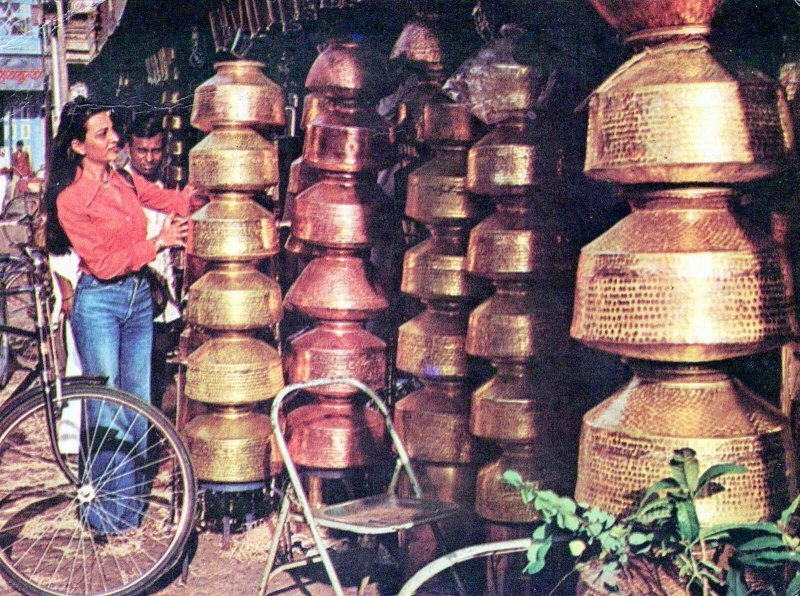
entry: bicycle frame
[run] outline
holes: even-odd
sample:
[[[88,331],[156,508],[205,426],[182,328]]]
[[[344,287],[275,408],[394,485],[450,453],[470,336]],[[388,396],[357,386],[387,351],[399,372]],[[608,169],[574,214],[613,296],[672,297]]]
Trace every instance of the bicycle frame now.
[[[35,316],[35,330],[32,331],[6,324],[0,325],[0,331],[22,337],[36,339],[38,347],[38,363],[12,393],[10,399],[11,403],[29,389],[38,378],[41,385],[41,390],[44,401],[50,446],[57,464],[67,479],[76,486],[80,486],[80,481],[70,469],[58,446],[56,418],[56,404],[61,403],[63,378],[61,377],[54,335],[51,328],[50,311],[51,299],[50,286],[50,274],[47,264],[47,257],[41,250],[28,246],[23,246],[21,255],[4,254],[0,256],[0,267],[17,266],[24,268],[29,278],[30,284],[11,289],[6,288],[0,275],[0,295],[4,296],[21,293],[33,293]],[[98,378],[80,377],[81,381],[100,385],[104,380]]]

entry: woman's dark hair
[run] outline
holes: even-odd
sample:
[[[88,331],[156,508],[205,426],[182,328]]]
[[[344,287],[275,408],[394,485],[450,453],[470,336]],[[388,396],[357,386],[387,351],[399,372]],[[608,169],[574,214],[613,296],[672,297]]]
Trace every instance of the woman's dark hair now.
[[[109,110],[108,106],[97,104],[79,96],[75,100],[65,104],[62,110],[58,129],[53,145],[48,183],[44,198],[47,211],[46,244],[48,251],[54,254],[66,254],[70,247],[70,243],[58,220],[56,201],[59,194],[73,182],[82,157],[74,152],[71,147],[72,140],[85,141],[87,120],[93,115]]]

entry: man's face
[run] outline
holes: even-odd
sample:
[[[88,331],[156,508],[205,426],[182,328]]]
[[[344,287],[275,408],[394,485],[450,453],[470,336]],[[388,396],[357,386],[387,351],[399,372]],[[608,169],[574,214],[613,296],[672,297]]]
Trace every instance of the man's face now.
[[[144,138],[132,136],[129,146],[129,152],[131,160],[131,165],[136,172],[150,180],[155,180],[158,175],[158,170],[163,157],[163,134],[160,133],[151,137]]]

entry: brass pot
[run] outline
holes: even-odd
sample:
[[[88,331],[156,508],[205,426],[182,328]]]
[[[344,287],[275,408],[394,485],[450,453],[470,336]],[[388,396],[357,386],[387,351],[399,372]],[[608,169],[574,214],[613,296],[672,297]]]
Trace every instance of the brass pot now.
[[[523,204],[515,204],[512,199],[499,203],[497,211],[474,227],[470,232],[467,254],[467,269],[471,274],[496,281],[529,279],[533,277],[546,278],[548,284],[565,288],[571,288],[578,256],[578,246],[574,240],[576,233],[570,222],[565,220],[562,212],[553,208],[552,204],[539,208]]]
[[[378,413],[350,401],[329,400],[323,403],[301,406],[287,415],[287,440],[290,453],[294,462],[299,466],[315,469],[345,469],[373,465],[386,455],[383,417]]]
[[[292,383],[296,383],[318,378],[355,378],[376,389],[382,388],[385,382],[386,358],[386,344],[377,337],[366,331],[357,323],[343,322],[330,322],[302,334],[292,340],[285,364],[288,377]],[[359,391],[351,386],[342,384],[332,384],[310,389],[309,392],[329,397],[342,398],[353,395]]]
[[[708,34],[713,17],[724,0],[661,0],[654,2],[647,0],[590,0],[591,4],[605,20],[630,41],[646,41],[653,42],[680,35],[689,35]]]
[[[345,254],[328,254],[313,260],[309,263],[288,291],[284,300],[286,308],[294,308],[307,315],[318,320],[341,321],[366,321],[388,307],[388,301],[379,285],[374,281],[375,275],[371,265],[358,257]]]
[[[427,383],[425,388],[410,394],[399,401],[396,405],[394,419],[397,430],[412,459],[438,463],[461,464],[476,463],[485,457],[485,445],[469,432],[470,407],[469,392],[462,383]]]
[[[434,145],[463,146],[469,145],[478,138],[478,123],[469,110],[468,106],[445,101],[440,93],[438,100],[427,102],[423,107],[421,119],[417,123],[417,137],[420,141]]]
[[[425,301],[436,300],[469,300],[488,294],[487,281],[467,273],[466,248],[466,239],[456,234],[441,235],[439,230],[434,230],[435,235],[410,248],[404,255],[401,290]]]
[[[281,127],[285,125],[285,103],[283,89],[266,77],[262,72],[264,65],[256,61],[238,60],[215,63],[216,75],[196,87],[191,117],[191,124],[205,133],[220,127],[250,127],[254,128]]]
[[[465,148],[437,148],[434,158],[415,170],[409,175],[405,211],[409,217],[429,225],[464,224],[478,220],[484,210],[479,202],[465,189],[467,152]]]
[[[211,191],[229,191],[252,192],[263,191],[276,185],[279,179],[277,146],[250,129],[221,128],[212,131],[189,151],[190,183]]]
[[[303,149],[303,158],[312,167],[333,172],[355,173],[365,171],[377,171],[389,165],[392,158],[391,138],[388,122],[379,115],[374,108],[358,108],[351,106],[336,105],[323,113],[307,126]]]
[[[204,343],[188,357],[185,393],[191,399],[210,404],[231,405],[242,405],[256,403],[273,397],[284,385],[281,360],[276,350],[264,342],[245,335],[231,334],[211,339]]]
[[[467,164],[466,187],[471,193],[494,196],[525,195],[543,185],[552,185],[561,175],[563,156],[562,140],[551,122],[543,118],[531,121],[523,113],[498,125],[494,129],[471,147],[468,154]]]
[[[271,423],[268,415],[240,409],[226,409],[196,416],[182,429],[182,435],[188,448],[195,473],[199,479],[210,482],[231,483],[241,483],[261,481],[269,476],[268,466],[270,459]]]
[[[697,41],[664,44],[634,56],[602,84],[590,97],[585,170],[589,177],[621,184],[662,183],[734,183],[747,182],[773,175],[785,169],[794,147],[791,114],[781,86],[758,72],[720,64],[705,41]]]
[[[301,130],[305,130],[310,122],[314,120],[331,107],[331,100],[317,93],[311,92],[306,94],[304,99],[300,126]]]
[[[321,181],[306,189],[296,197],[292,222],[292,236],[302,241],[319,246],[342,249],[352,249],[367,248],[376,243],[379,232],[379,222],[377,217],[378,201],[383,195],[377,184],[358,179],[351,175],[326,175]]]
[[[463,310],[450,310],[429,308],[399,327],[398,331],[397,360],[397,368],[418,377],[441,380],[467,378],[471,371],[468,365],[468,358],[464,348],[464,344],[467,331],[467,317]]]
[[[527,283],[502,285],[494,295],[474,309],[470,315],[465,347],[468,354],[492,360],[513,360],[520,361],[566,353],[569,343],[568,331],[570,312],[565,300],[551,292],[550,288],[543,286],[530,287]]]
[[[281,289],[278,283],[252,267],[233,264],[226,264],[210,271],[204,275],[192,285],[189,291],[186,318],[188,322],[215,330],[239,330],[256,329],[273,325],[281,319],[282,315]]]
[[[715,464],[734,463],[746,466],[746,472],[722,476],[717,481],[725,488],[695,501],[700,525],[754,522],[777,517],[795,492],[788,420],[742,384],[711,366],[661,364],[631,361],[635,376],[628,384],[586,414],[583,421],[575,498],[617,515],[631,513],[644,489],[670,474],[669,462],[674,450],[689,447],[696,451],[701,471]]]
[[[248,195],[233,193],[215,194],[211,201],[192,216],[192,228],[189,249],[190,253],[205,260],[218,261],[255,261],[277,254],[279,250],[279,237],[272,214],[250,199]]]
[[[778,245],[734,214],[729,203],[737,197],[732,189],[702,187],[640,191],[631,198],[633,213],[582,249],[578,268],[571,336],[592,347],[634,358],[682,362],[712,361],[746,355],[780,346],[794,336],[796,327],[789,262]]]
[[[329,40],[322,52],[318,55],[311,67],[305,81],[305,87],[310,91],[331,99],[357,100],[361,102],[374,102],[394,91],[385,58],[379,53],[351,39],[343,38]]]
[[[405,24],[390,53],[390,60],[402,58],[409,62],[423,66],[429,70],[442,70],[444,61],[444,55],[439,33],[429,20],[415,19]]]

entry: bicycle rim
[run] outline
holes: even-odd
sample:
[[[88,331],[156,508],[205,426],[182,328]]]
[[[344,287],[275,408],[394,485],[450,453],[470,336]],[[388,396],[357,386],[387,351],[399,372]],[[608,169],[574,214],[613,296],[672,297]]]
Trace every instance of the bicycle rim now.
[[[33,302],[33,296],[31,292],[12,293],[6,296],[6,313],[8,324],[30,331],[35,331],[35,308]],[[17,363],[20,367],[30,369],[36,366],[39,356],[37,339],[18,336],[13,336],[9,339],[10,351]],[[31,285],[30,272],[26,270],[21,269],[7,274],[5,281],[6,286],[10,291],[18,287]]]
[[[0,572],[13,587],[26,594],[79,595],[139,594],[176,563],[192,530],[195,514],[196,487],[187,452],[173,427],[161,413],[130,394],[104,387],[77,386],[65,389],[58,419],[61,452],[76,452],[66,458],[81,480],[80,487],[68,482],[57,464],[47,438],[46,415],[41,394],[35,395],[14,409],[0,423]],[[148,430],[137,441],[129,440],[131,428],[143,422]],[[81,410],[77,417],[67,413],[78,405]],[[133,511],[136,522],[121,522]],[[122,478],[132,479],[124,488]],[[100,414],[90,420],[90,411]]]
[[[9,334],[5,332],[0,332],[0,389],[6,386],[11,376],[11,359]],[[6,297],[0,293],[0,324],[6,324],[7,319],[6,314]]]

